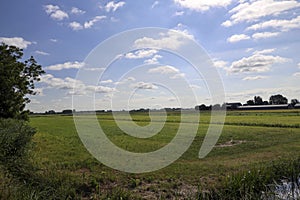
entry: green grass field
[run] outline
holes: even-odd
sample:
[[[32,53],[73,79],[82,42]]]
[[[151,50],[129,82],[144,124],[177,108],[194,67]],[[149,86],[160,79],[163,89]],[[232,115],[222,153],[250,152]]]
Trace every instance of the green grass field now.
[[[198,133],[193,143],[180,159],[167,167],[154,172],[141,174],[131,174],[118,171],[109,168],[100,163],[89,154],[81,142],[77,134],[72,116],[61,116],[57,115],[47,116],[32,116],[29,123],[38,130],[34,138],[34,148],[32,154],[32,162],[40,169],[40,173],[50,176],[54,174],[68,177],[73,181],[85,185],[77,191],[77,196],[84,198],[92,198],[119,197],[117,196],[136,198],[141,197],[150,199],[157,198],[192,198],[203,188],[217,186],[224,177],[232,174],[262,167],[274,161],[287,160],[300,157],[300,110],[289,110],[285,111],[248,111],[240,112],[234,111],[228,112],[222,134],[215,148],[203,159],[198,159],[198,153],[210,121],[210,114],[206,112],[201,113]],[[115,123],[111,114],[101,114],[97,116],[100,124],[104,131],[113,143],[124,149],[135,152],[149,152],[160,148],[168,143],[175,135],[180,123],[180,116],[178,112],[168,113],[167,122],[159,134],[148,139],[137,139],[124,134]],[[147,125],[150,117],[144,113],[131,114],[135,122],[141,126]],[[184,123],[195,123],[192,121],[185,121]],[[122,123],[129,123],[125,119]]]

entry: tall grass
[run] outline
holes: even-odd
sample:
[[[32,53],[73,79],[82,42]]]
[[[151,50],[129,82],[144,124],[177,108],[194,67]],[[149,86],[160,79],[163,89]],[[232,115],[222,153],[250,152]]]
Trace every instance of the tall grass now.
[[[207,188],[201,188],[198,195],[198,199],[213,200],[254,200],[261,199],[265,200],[282,199],[300,199],[300,196],[296,196],[299,192],[300,187],[299,183],[300,165],[300,158],[296,158],[292,160],[285,160],[275,161],[268,164],[264,164],[263,166],[254,168],[248,171],[244,172],[240,172],[233,174],[224,177],[219,185],[215,187],[208,186]],[[290,187],[285,187],[288,183]]]

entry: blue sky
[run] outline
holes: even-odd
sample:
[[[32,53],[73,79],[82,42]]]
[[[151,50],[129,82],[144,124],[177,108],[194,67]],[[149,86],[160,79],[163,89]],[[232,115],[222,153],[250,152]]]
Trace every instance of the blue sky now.
[[[170,0],[114,1],[95,0],[79,1],[40,1],[26,0],[22,1],[12,0],[2,2],[0,8],[0,41],[23,48],[27,58],[32,54],[43,67],[47,73],[37,85],[38,95],[31,97],[32,101],[27,107],[34,111],[41,112],[52,109],[59,111],[72,107],[72,95],[78,95],[84,102],[84,97],[90,95],[86,91],[93,92],[96,98],[94,108],[99,109],[111,109],[111,102],[113,98],[115,109],[122,109],[146,107],[154,108],[171,107],[194,107],[196,103],[222,103],[211,101],[210,93],[203,78],[196,77],[192,67],[185,61],[170,53],[155,49],[143,48],[130,52],[125,52],[116,59],[103,74],[97,86],[88,85],[77,78],[77,72],[87,66],[85,61],[91,51],[101,43],[112,36],[131,29],[147,27],[157,27],[175,30],[200,44],[210,57],[222,78],[227,102],[238,101],[244,102],[256,95],[260,95],[266,101],[271,95],[281,93],[289,99],[295,98],[300,99],[300,89],[299,85],[300,75],[300,2],[292,0],[277,1],[273,0]],[[196,95],[196,100],[180,102],[178,96],[184,96],[188,99],[188,93],[180,93],[184,90],[183,83],[178,79],[184,79]],[[175,44],[182,39],[166,32],[159,41],[165,40],[166,46]],[[167,78],[180,92],[176,94],[156,83]],[[80,86],[80,92],[76,94],[72,89],[75,83]],[[98,73],[105,66],[93,66]],[[157,77],[155,82],[151,81],[151,77]],[[134,70],[134,67],[149,64]],[[119,48],[117,44],[111,48]]]

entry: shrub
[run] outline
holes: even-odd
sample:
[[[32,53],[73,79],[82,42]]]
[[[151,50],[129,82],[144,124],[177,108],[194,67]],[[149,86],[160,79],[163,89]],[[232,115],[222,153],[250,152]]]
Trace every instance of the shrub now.
[[[0,165],[10,173],[15,176],[23,175],[18,173],[23,173],[25,167],[28,166],[28,153],[32,136],[36,133],[35,129],[31,127],[24,121],[12,119],[0,119]]]

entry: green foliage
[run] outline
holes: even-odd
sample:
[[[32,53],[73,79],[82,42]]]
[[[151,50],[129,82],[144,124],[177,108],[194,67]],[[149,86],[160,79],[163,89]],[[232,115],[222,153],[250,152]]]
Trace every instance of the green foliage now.
[[[287,104],[288,103],[288,99],[282,95],[280,94],[276,94],[278,95],[272,95],[269,99],[269,103],[273,105],[283,104]]]
[[[34,128],[30,127],[24,120],[8,119],[0,119],[0,174],[4,174],[3,178],[0,176],[0,182],[4,182],[3,186],[0,183],[0,199],[67,199],[67,197],[74,197],[76,193],[75,190],[78,184],[69,176],[65,174],[51,171],[44,170],[42,175],[39,174],[39,169],[31,164],[30,151],[33,147],[31,142],[32,138],[36,132]]]
[[[28,159],[28,152],[30,144],[32,137],[35,133],[35,129],[29,126],[26,122],[12,119],[0,119],[0,164],[6,167],[9,171],[15,175],[14,173],[20,173],[20,168],[24,168]]]
[[[224,178],[221,182],[217,188],[206,188],[205,193],[200,193],[199,199],[206,199],[210,200],[215,199],[230,200],[234,199],[238,200],[242,199],[243,200],[270,199],[280,199],[276,198],[275,191],[277,185],[273,184],[280,181],[284,179],[296,183],[298,179],[300,171],[300,158],[294,158],[296,159],[274,161],[263,165],[258,168],[254,168],[246,172],[240,172],[229,175]]]
[[[14,46],[9,46],[3,43],[0,46],[0,118],[28,119],[28,111],[24,110],[26,105],[31,100],[25,95],[35,95],[36,93],[34,90],[35,86],[35,82],[40,81],[40,75],[45,73],[42,69],[41,65],[38,65],[34,58],[32,57],[25,61],[21,61],[23,54],[23,50],[18,48]]]

